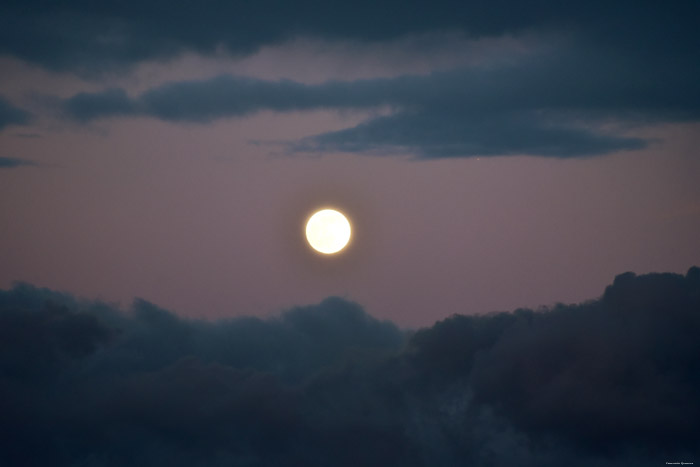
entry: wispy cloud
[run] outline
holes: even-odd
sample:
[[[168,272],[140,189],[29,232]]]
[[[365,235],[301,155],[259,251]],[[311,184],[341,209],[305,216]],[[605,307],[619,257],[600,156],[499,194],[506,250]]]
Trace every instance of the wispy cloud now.
[[[507,65],[465,68],[438,73],[352,81],[334,81],[312,85],[289,81],[269,81],[225,75],[208,80],[167,83],[130,98],[124,89],[111,89],[96,93],[81,93],[62,102],[64,112],[74,119],[85,122],[101,118],[143,115],[168,121],[202,123],[222,118],[241,117],[263,110],[286,112],[319,109],[353,109],[390,108],[392,113],[362,122],[358,126],[315,136],[290,145],[293,151],[336,151],[378,154],[413,154],[421,158],[515,155],[523,154],[551,157],[582,157],[643,148],[647,141],[624,134],[631,124],[688,121],[700,120],[700,97],[695,78],[700,72],[700,65],[690,68],[650,68],[646,62],[580,47],[577,54],[570,55],[569,47],[552,50]]]
[[[10,125],[24,125],[30,122],[30,114],[24,110],[14,106],[0,95],[0,130],[1,130]]]
[[[37,164],[32,161],[23,159],[16,158],[0,157],[0,169],[8,169],[20,167],[25,166],[34,166]]]

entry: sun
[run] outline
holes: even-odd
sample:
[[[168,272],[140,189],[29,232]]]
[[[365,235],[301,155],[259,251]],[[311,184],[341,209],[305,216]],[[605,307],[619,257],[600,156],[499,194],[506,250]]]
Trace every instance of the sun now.
[[[306,226],[306,237],[309,244],[314,250],[327,255],[338,253],[346,247],[349,242],[351,235],[351,227],[349,222],[345,215],[338,211],[333,209],[323,209],[314,213],[308,220]]]

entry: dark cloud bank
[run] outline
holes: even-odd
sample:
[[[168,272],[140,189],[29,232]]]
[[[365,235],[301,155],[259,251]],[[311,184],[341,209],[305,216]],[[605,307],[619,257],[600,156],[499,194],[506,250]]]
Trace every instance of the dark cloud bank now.
[[[696,29],[700,8],[695,0],[667,2],[648,0],[589,0],[586,4],[544,1],[514,2],[510,0],[434,0],[430,1],[358,0],[353,2],[302,0],[291,2],[283,0],[261,0],[254,2],[236,2],[213,0],[205,3],[186,1],[174,3],[161,0],[109,0],[98,2],[75,0],[52,2],[37,0],[5,0],[0,7],[0,52],[52,69],[67,70],[102,70],[128,66],[143,61],[173,57],[187,50],[208,55],[221,48],[235,54],[248,54],[265,45],[275,44],[299,36],[360,42],[374,42],[439,31],[458,31],[471,38],[494,37],[542,31],[560,31],[585,36],[592,41],[656,59],[663,54],[674,60],[687,58],[687,52],[698,44]]]
[[[357,304],[331,297],[317,305],[295,308],[271,319],[243,318],[214,322],[188,321],[139,299],[127,314],[105,304],[77,300],[67,295],[22,284],[0,294],[0,465],[107,466],[140,465],[207,466],[500,466],[655,466],[678,461],[700,463],[700,268],[693,267],[685,274],[621,274],[598,300],[535,311],[524,309],[480,316],[454,316],[410,334],[367,315]]]
[[[206,123],[220,118],[245,116],[264,110],[283,112],[325,109],[343,110],[389,108],[391,114],[369,119],[354,127],[310,137],[290,145],[293,151],[318,152],[336,151],[377,154],[413,154],[421,158],[434,158],[509,155],[533,155],[564,158],[589,156],[643,148],[649,141],[624,135],[630,128],[641,124],[697,121],[700,117],[699,65],[684,65],[684,69],[648,68],[646,63],[631,61],[623,63],[615,55],[586,52],[588,56],[571,56],[569,50],[556,50],[519,62],[495,68],[466,68],[420,76],[405,76],[347,82],[337,81],[311,85],[290,81],[270,81],[224,75],[209,80],[168,83],[131,98],[123,89],[111,89],[96,93],[81,93],[63,101],[62,110],[70,118],[83,122],[109,117],[148,116],[171,122]]]
[[[212,1],[207,3],[147,1],[49,2],[9,0],[0,7],[0,52],[48,68],[99,76],[106,71],[124,70],[144,61],[169,59],[188,51],[207,55],[222,50],[235,54],[251,54],[263,46],[278,44],[296,37],[310,37],[325,41],[372,43],[428,34],[454,33],[467,39],[536,37],[541,52],[513,64],[494,69],[489,66],[416,77],[307,86],[291,82],[267,82],[225,76],[201,82],[168,83],[131,99],[123,89],[77,95],[64,102],[63,111],[81,122],[103,117],[145,115],[169,121],[206,122],[219,118],[245,115],[261,110],[286,111],[315,109],[374,108],[390,105],[394,114],[365,121],[358,126],[309,138],[291,145],[291,151],[385,154],[412,154],[420,158],[433,158],[507,155],[532,155],[563,158],[592,156],[645,147],[650,141],[629,135],[627,130],[640,123],[697,122],[700,116],[700,36],[697,32],[700,1],[590,0],[584,4],[567,2],[484,0],[413,2],[382,1],[326,2],[266,0],[253,2]],[[440,47],[459,47],[442,42]]]
[[[429,74],[353,81],[335,81],[312,85],[289,81],[269,81],[227,75],[200,81],[170,82],[130,97],[124,89],[109,89],[95,93],[80,93],[61,102],[62,110],[69,117],[82,122],[103,118],[147,116],[173,122],[206,123],[220,118],[245,116],[264,110],[282,112],[327,109],[335,110],[388,108],[391,114],[369,119],[354,127],[310,137],[290,145],[291,151],[384,154],[412,154],[420,158],[521,155],[567,158],[592,156],[645,147],[650,141],[629,135],[630,130],[650,124],[700,121],[700,41],[695,34],[687,36],[688,26],[680,16],[674,24],[655,24],[647,30],[607,38],[597,22],[587,24],[588,30],[553,34],[560,42],[541,46],[532,53],[506,63],[474,66]],[[636,8],[623,23],[605,26],[624,29],[635,19]],[[656,39],[649,42],[649,33]]]

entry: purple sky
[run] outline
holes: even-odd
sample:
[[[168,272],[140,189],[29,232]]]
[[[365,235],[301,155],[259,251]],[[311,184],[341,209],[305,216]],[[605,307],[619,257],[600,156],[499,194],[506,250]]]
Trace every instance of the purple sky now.
[[[700,460],[700,33],[700,0],[599,0],[572,2],[493,0],[258,0],[254,1],[4,0],[0,7],[0,465],[103,466],[297,466],[314,467],[591,466],[649,467]],[[305,243],[304,223],[315,209],[338,208],[351,219],[354,237],[338,256],[322,256]]]
[[[650,118],[657,104],[649,103],[644,119],[628,118],[628,109],[638,109],[613,84],[603,89],[622,100],[615,112],[600,107],[576,114],[585,105],[570,102],[552,114],[555,122],[564,114],[570,126],[591,128],[619,139],[583,155],[566,146],[554,155],[522,146],[431,157],[448,147],[385,139],[372,140],[372,132],[338,143],[334,132],[400,113],[405,108],[438,108],[454,120],[462,118],[461,92],[468,96],[472,120],[488,120],[494,107],[540,99],[544,91],[524,73],[509,87],[500,84],[498,70],[513,65],[529,70],[559,47],[566,51],[570,34],[547,28],[469,37],[453,31],[409,34],[374,42],[303,37],[269,44],[245,55],[222,50],[143,59],[126,68],[84,73],[77,67],[48,65],[5,49],[0,58],[0,95],[8,106],[32,114],[30,119],[15,118],[0,129],[0,248],[0,288],[22,281],[126,305],[138,296],[184,315],[210,318],[269,314],[336,295],[357,301],[371,314],[407,326],[424,326],[455,313],[476,313],[597,298],[618,272],[684,271],[700,261],[700,127],[695,95],[690,95],[682,118]],[[250,78],[262,91],[243,88],[243,99],[253,99],[252,110],[228,110],[222,115],[174,118],[143,97],[172,83],[202,83],[217,90],[210,80],[221,75]],[[356,236],[351,249],[340,258],[321,258],[311,252],[299,234],[308,211],[329,203],[349,214]],[[109,89],[122,90],[127,111],[106,106],[93,116],[70,99],[77,95],[92,99]],[[287,101],[273,101],[274,85],[291,82],[308,86]],[[425,118],[416,130],[446,127],[445,120]],[[334,91],[323,83],[340,83],[339,100],[323,100]],[[449,73],[464,69],[489,79],[473,79]],[[196,95],[215,104],[225,101],[204,91]],[[445,101],[431,99],[447,88]],[[572,50],[587,51],[571,38]]]

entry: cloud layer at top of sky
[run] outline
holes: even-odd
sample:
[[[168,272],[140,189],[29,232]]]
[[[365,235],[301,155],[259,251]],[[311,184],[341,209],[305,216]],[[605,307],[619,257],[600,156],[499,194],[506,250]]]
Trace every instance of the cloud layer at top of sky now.
[[[516,34],[531,30],[563,30],[579,34],[584,31],[590,40],[654,56],[670,54],[683,58],[699,42],[694,30],[699,7],[696,1],[684,1],[667,4],[651,1],[590,1],[583,5],[539,1],[523,3],[474,0],[469,1],[405,2],[394,1],[322,2],[311,1],[291,2],[276,0],[236,3],[215,0],[204,5],[198,2],[128,1],[89,2],[82,0],[55,3],[35,1],[7,1],[0,8],[0,51],[52,69],[69,69],[90,72],[123,67],[147,60],[173,57],[188,50],[206,54],[222,49],[235,54],[249,54],[264,45],[279,43],[297,36],[317,37],[328,40],[381,41],[414,34],[448,30],[461,31],[473,38]]]
[[[169,82],[147,89],[135,98],[130,98],[131,88],[79,93],[64,101],[64,111],[81,122],[107,116],[146,115],[169,121],[206,122],[222,117],[243,116],[260,110],[363,109],[391,106],[395,113],[365,121],[356,126],[307,138],[287,146],[293,151],[410,154],[425,158],[524,154],[564,158],[596,155],[642,148],[649,142],[627,132],[630,123],[662,123],[697,120],[700,98],[696,83],[700,77],[700,40],[694,30],[700,7],[696,2],[676,2],[667,6],[652,2],[588,2],[584,8],[539,1],[521,5],[503,1],[437,2],[426,3],[384,2],[324,3],[267,1],[232,5],[226,2],[169,5],[161,2],[109,2],[96,5],[77,0],[59,5],[7,2],[0,9],[0,53],[53,70],[64,70],[99,79],[108,71],[133,69],[134,65],[178,57],[184,53],[249,55],[265,47],[305,36],[320,41],[379,44],[424,34],[449,34],[435,47],[445,49],[462,47],[465,41],[445,39],[453,32],[460,38],[539,37],[538,52],[427,75],[309,84],[289,81],[276,82],[225,76],[199,81]]]

